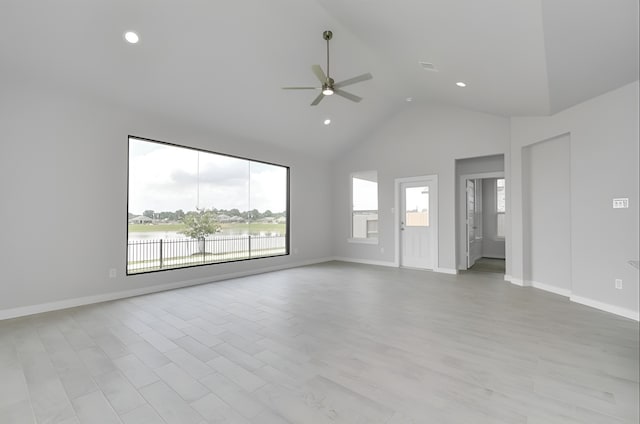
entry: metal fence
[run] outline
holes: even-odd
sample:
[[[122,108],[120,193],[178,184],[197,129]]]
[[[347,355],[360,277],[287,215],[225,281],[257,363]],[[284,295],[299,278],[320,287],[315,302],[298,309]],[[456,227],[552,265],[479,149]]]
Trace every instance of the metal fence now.
[[[261,236],[244,235],[240,236],[218,236],[199,240],[195,239],[128,240],[128,257],[127,270],[128,274],[198,265],[247,259],[286,254],[286,236],[281,235],[273,236]]]

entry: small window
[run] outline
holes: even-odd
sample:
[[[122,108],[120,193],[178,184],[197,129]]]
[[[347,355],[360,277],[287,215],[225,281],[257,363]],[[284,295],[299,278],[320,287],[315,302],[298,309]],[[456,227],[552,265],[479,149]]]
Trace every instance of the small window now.
[[[377,241],[378,235],[378,193],[377,174],[375,171],[355,173],[351,175],[351,194],[352,199],[351,222],[351,237],[353,240],[372,241]]]
[[[404,225],[407,227],[429,227],[429,189],[428,185],[423,187],[407,187],[405,190],[405,218]]]
[[[496,234],[498,238],[505,238],[505,214],[506,208],[505,185],[505,179],[501,178],[496,180],[496,201],[497,223],[497,230]]]

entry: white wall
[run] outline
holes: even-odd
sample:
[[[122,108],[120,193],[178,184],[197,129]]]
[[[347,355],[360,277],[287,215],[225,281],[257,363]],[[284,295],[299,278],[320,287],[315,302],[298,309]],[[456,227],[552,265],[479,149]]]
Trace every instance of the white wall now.
[[[561,294],[569,294],[571,289],[571,207],[570,136],[565,135],[528,146],[523,149],[523,190],[524,256],[523,265],[524,279],[527,284],[545,288]]]
[[[497,178],[486,178],[481,180],[483,185],[483,232],[482,251],[484,257],[495,258],[505,258],[505,242],[504,238],[498,238],[497,233],[497,201],[496,197],[497,193],[496,182]]]
[[[411,104],[373,131],[369,137],[351,150],[343,153],[335,160],[333,168],[333,192],[334,200],[333,221],[334,253],[338,257],[383,264],[393,264],[395,257],[394,182],[396,178],[438,174],[439,229],[439,269],[455,270],[456,252],[455,206],[456,180],[455,160],[459,158],[504,154],[509,145],[509,119],[452,107]],[[349,176],[352,172],[372,170],[378,170],[379,198],[379,241],[377,245],[349,243]]]
[[[504,162],[505,160],[504,155],[489,155],[491,156],[473,157],[456,160],[456,176],[459,177],[463,175],[487,173],[500,172],[504,172]]]
[[[53,88],[41,87],[15,81],[5,85],[0,98],[0,166],[2,242],[0,246],[0,264],[2,271],[0,286],[0,316],[10,316],[12,309],[85,297],[93,297],[131,290],[143,290],[172,283],[207,281],[225,275],[275,267],[284,267],[329,257],[331,246],[329,233],[331,196],[328,162],[295,154],[266,144],[235,139],[195,128],[191,125],[172,122],[170,118],[147,116],[142,112]],[[287,165],[291,167],[291,251],[299,253],[282,257],[200,267],[125,277],[127,230],[127,138],[129,134]],[[118,278],[108,279],[108,268],[117,268]]]
[[[511,253],[510,273],[514,283],[522,283],[524,278],[523,265],[523,206],[522,155],[523,147],[569,133],[571,156],[571,192],[572,300],[577,301],[637,319],[639,307],[638,271],[626,262],[638,259],[639,253],[639,148],[639,85],[637,81],[580,104],[550,117],[516,118],[511,119],[511,140],[510,163],[507,169],[511,183],[507,185],[508,203],[510,203],[511,241],[507,246]],[[612,209],[612,198],[629,197],[630,209]],[[616,278],[623,279],[623,290],[616,290],[613,283]]]

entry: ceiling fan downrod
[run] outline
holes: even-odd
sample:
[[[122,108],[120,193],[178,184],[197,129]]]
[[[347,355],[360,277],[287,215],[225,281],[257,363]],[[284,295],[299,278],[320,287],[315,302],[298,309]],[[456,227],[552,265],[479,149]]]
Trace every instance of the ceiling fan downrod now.
[[[333,34],[331,30],[327,30],[323,32],[323,39],[326,40],[327,48],[327,74],[326,72],[327,79],[327,83],[329,86],[333,84],[332,83],[330,76],[330,65],[329,42],[332,38]]]

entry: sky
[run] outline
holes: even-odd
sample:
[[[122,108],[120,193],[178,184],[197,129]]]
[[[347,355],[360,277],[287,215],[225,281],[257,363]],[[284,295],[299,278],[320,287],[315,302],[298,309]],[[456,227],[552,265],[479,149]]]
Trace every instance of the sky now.
[[[369,211],[378,209],[378,203],[377,194],[378,184],[374,181],[370,181],[354,177],[352,180],[353,208],[354,211]]]
[[[428,211],[429,207],[429,198],[428,187],[407,187],[405,191],[405,207],[406,211],[414,211],[421,212]]]
[[[129,145],[129,212],[140,215],[146,210],[153,210],[157,212],[182,210],[186,212],[197,208],[237,209],[241,212],[256,209],[261,212],[268,209],[275,213],[286,211],[286,168],[280,166],[272,165],[174,146],[131,138]]]

